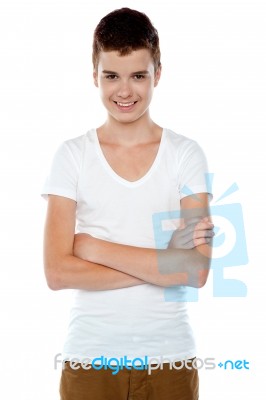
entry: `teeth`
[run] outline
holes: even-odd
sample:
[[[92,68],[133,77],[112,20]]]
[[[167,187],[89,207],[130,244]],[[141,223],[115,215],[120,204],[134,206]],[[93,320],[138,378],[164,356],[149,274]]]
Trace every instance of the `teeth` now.
[[[118,105],[122,107],[128,107],[134,104],[134,102],[128,103],[121,103],[117,102]]]

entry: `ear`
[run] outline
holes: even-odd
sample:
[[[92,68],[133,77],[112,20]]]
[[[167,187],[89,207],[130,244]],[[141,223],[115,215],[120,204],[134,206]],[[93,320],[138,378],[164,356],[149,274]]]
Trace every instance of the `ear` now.
[[[157,69],[155,73],[154,86],[155,87],[157,86],[160,79],[161,75],[162,66],[160,65]]]
[[[97,88],[98,86],[98,75],[95,69],[94,69],[93,74],[93,78],[94,84]]]

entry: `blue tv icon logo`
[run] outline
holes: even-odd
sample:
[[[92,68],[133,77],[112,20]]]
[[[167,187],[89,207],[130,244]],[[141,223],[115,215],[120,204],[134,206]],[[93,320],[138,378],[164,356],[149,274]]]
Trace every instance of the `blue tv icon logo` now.
[[[248,263],[247,247],[246,242],[242,208],[239,203],[231,203],[233,204],[214,205],[210,206],[210,211],[215,227],[215,235],[213,239],[213,254],[211,266],[213,273],[213,297],[245,297],[247,294],[247,287],[243,281],[236,279],[224,279],[224,268],[244,265]],[[180,219],[180,211],[177,210],[169,212],[161,212],[153,214],[153,224],[156,249],[161,249],[166,248],[174,230],[164,230],[163,225],[165,221]],[[198,289],[189,287],[182,287],[177,287],[165,288],[165,301],[198,301]],[[239,189],[235,183],[215,202],[217,202]],[[213,179],[213,174],[207,174],[206,179],[207,185],[212,192],[210,187]],[[183,192],[190,195],[193,195],[187,187],[183,187]]]

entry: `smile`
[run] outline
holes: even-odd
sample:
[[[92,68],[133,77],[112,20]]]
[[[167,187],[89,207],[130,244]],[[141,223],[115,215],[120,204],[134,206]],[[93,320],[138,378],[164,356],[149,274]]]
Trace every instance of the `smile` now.
[[[137,101],[128,103],[123,103],[117,102],[115,101],[116,104],[120,107],[126,107],[124,108],[129,107],[135,104],[136,102]]]

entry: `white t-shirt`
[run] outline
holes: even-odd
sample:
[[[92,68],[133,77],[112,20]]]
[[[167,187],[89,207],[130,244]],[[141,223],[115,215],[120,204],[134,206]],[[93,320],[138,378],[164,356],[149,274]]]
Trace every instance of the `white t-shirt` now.
[[[137,181],[130,182],[116,174],[105,158],[99,143],[96,129],[91,129],[86,134],[64,142],[56,152],[49,175],[42,191],[43,198],[49,194],[60,195],[77,201],[76,224],[76,232],[87,233],[97,238],[122,244],[151,248],[166,248],[172,232],[178,225],[176,214],[180,208],[180,199],[191,193],[208,192],[205,176],[207,172],[207,163],[203,152],[197,142],[167,129],[163,129],[162,138],[157,155],[149,171]],[[165,293],[166,288],[147,283],[131,287],[112,290],[93,291],[87,290],[74,290],[74,302],[70,315],[69,328],[62,355],[64,359],[93,359],[103,356],[108,360],[113,357],[119,359],[125,356],[129,359],[139,358],[148,360],[152,357],[163,357],[172,360],[194,357],[196,352],[193,334],[189,321],[185,301],[167,300]],[[175,291],[179,296],[186,291],[186,287],[175,287]],[[133,365],[141,365],[136,359]],[[109,365],[117,363],[110,360]]]

